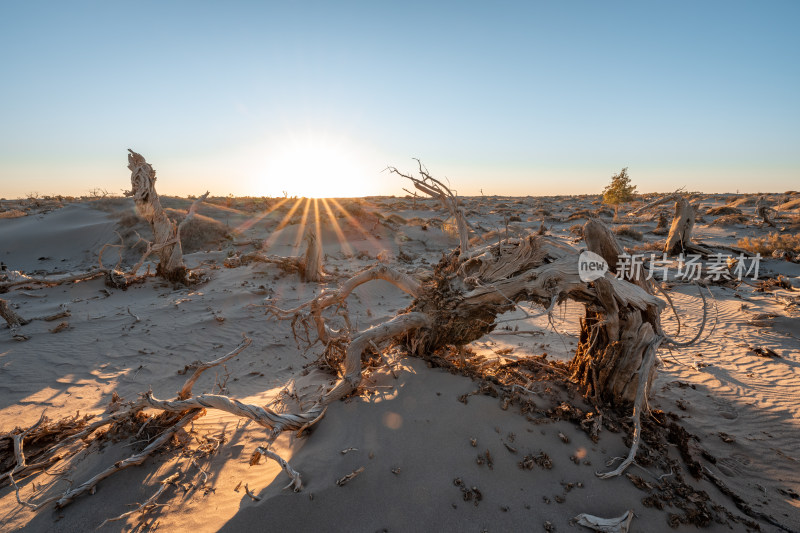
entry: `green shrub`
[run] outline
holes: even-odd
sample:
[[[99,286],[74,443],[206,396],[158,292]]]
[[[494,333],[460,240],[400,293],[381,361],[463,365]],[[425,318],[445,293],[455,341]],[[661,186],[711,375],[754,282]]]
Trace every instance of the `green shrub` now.
[[[636,186],[630,184],[630,178],[628,174],[627,167],[625,167],[617,174],[613,176],[610,184],[606,186],[603,192],[603,202],[607,204],[615,206],[632,201],[635,197]]]

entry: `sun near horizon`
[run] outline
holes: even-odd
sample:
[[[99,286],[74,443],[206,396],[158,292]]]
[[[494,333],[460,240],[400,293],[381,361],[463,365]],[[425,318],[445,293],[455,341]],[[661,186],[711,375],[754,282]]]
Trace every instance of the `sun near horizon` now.
[[[255,196],[292,197],[317,199],[328,198],[361,197],[378,194],[380,190],[370,175],[374,175],[378,169],[373,168],[364,150],[344,138],[336,138],[326,135],[308,134],[303,136],[291,138],[271,145],[252,164],[253,170],[249,188]]]

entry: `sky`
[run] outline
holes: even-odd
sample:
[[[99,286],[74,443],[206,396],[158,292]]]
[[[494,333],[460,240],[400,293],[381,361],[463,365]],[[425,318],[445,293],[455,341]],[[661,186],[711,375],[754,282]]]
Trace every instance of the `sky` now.
[[[324,196],[403,195],[408,183],[385,170],[389,165],[413,173],[418,157],[435,177],[446,179],[460,195],[537,195],[598,193],[625,166],[639,191],[776,192],[800,188],[800,1],[672,1],[379,2],[239,1],[42,2],[0,1],[0,197],[13,198],[36,194],[84,195],[95,189],[117,194],[130,187],[127,148],[140,152],[157,169],[159,194],[181,195]]]

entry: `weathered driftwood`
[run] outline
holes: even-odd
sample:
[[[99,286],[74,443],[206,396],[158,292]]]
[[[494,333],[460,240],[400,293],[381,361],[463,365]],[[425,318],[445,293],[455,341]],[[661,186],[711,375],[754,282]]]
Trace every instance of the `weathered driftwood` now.
[[[24,285],[40,285],[51,286],[78,281],[87,281],[104,275],[104,271],[95,270],[83,273],[42,277],[37,277],[29,276],[19,271],[4,271],[0,276],[0,293],[3,293],[14,287]]]
[[[5,299],[0,299],[0,318],[3,318],[12,329],[28,323],[29,321],[23,318],[14,311]]]
[[[613,475],[617,475],[632,461],[641,433],[640,414],[655,371],[655,352],[664,339],[658,317],[665,304],[650,293],[646,280],[636,279],[633,283],[613,276],[621,249],[612,234],[600,221],[590,221],[584,229],[589,248],[607,259],[614,270],[592,283],[583,282],[579,277],[578,251],[558,240],[546,236],[534,235],[508,240],[466,252],[457,250],[442,258],[429,281],[419,283],[381,265],[366,270],[345,282],[338,291],[328,291],[294,309],[283,311],[271,306],[269,310],[278,317],[313,323],[319,339],[328,347],[346,343],[344,375],[304,418],[321,416],[321,407],[353,391],[359,385],[361,374],[361,356],[365,350],[387,340],[405,344],[410,351],[423,354],[436,352],[450,346],[461,346],[478,339],[495,328],[498,315],[514,309],[520,301],[534,302],[549,310],[559,301],[571,299],[585,304],[587,316],[581,325],[581,343],[571,366],[573,377],[589,394],[604,403],[620,406],[633,404],[635,433],[632,454]],[[322,315],[322,310],[343,301],[355,286],[375,278],[386,279],[415,297],[411,305],[390,321],[360,333],[351,333],[346,327],[333,332]],[[215,398],[197,399],[225,410],[239,409]],[[256,419],[264,416],[253,412],[243,415]],[[170,407],[187,408],[188,403]]]
[[[654,357],[651,361],[648,354],[653,344],[655,352],[663,337],[660,329],[659,314],[665,304],[652,296],[649,283],[640,275],[631,280],[642,292],[653,298],[650,303],[639,307],[620,306],[619,290],[610,285],[609,279],[616,279],[611,275],[593,281],[595,301],[586,306],[586,313],[581,325],[580,339],[576,353],[570,364],[573,380],[579,383],[585,392],[603,403],[620,405],[627,402],[633,402],[646,391],[654,375]],[[604,258],[609,265],[610,274],[617,274],[619,256],[622,250],[610,230],[598,220],[591,220],[582,228],[587,248]]]
[[[61,305],[62,310],[56,313],[50,315],[38,316],[26,319],[19,315],[6,300],[0,298],[0,317],[6,321],[12,333],[12,337],[16,340],[24,341],[30,337],[18,333],[17,329],[36,320],[51,321],[63,318],[69,317],[70,313],[65,304]]]
[[[192,204],[187,215],[179,226],[168,217],[161,205],[158,194],[155,189],[156,172],[143,156],[129,149],[128,162],[128,167],[131,171],[131,191],[125,191],[125,196],[132,196],[136,205],[138,213],[150,224],[154,237],[154,243],[146,249],[145,256],[156,252],[159,258],[156,273],[167,280],[181,282],[186,281],[187,270],[183,260],[182,248],[180,238],[180,230],[193,216],[199,203],[203,201],[209,193],[207,192]]]

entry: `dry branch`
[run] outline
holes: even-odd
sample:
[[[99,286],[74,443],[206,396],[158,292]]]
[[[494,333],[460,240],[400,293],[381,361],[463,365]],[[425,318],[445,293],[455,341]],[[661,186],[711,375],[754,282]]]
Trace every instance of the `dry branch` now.
[[[7,323],[10,328],[15,328],[30,322],[27,320],[18,315],[11,307],[6,300],[0,298],[0,315]]]
[[[91,490],[101,481],[119,471],[127,468],[131,466],[141,465],[155,450],[171,440],[174,435],[187,424],[202,414],[201,410],[197,409],[193,409],[181,417],[177,422],[162,433],[159,437],[154,440],[142,451],[116,463],[94,476],[77,487],[66,492],[56,501],[56,507],[61,508],[71,503],[74,499]]]
[[[21,285],[41,285],[52,286],[79,281],[86,281],[97,278],[105,274],[103,271],[94,270],[89,272],[53,277],[32,277],[18,271],[7,271],[0,275],[0,293],[7,292],[10,288]]]
[[[213,361],[199,364],[194,372],[186,381],[178,394],[178,399],[186,399],[190,397],[193,385],[197,381],[204,371],[224,363],[238,355],[252,343],[251,338],[245,337],[241,343],[233,350],[227,354]]]
[[[469,225],[455,193],[446,185],[430,175],[419,159],[415,159],[418,164],[418,171],[421,177],[419,178],[406,174],[402,173],[394,167],[388,167],[389,171],[411,181],[415,188],[435,199],[438,199],[441,203],[448,211],[453,218],[456,225],[459,238],[461,252],[466,254],[469,249]]]

